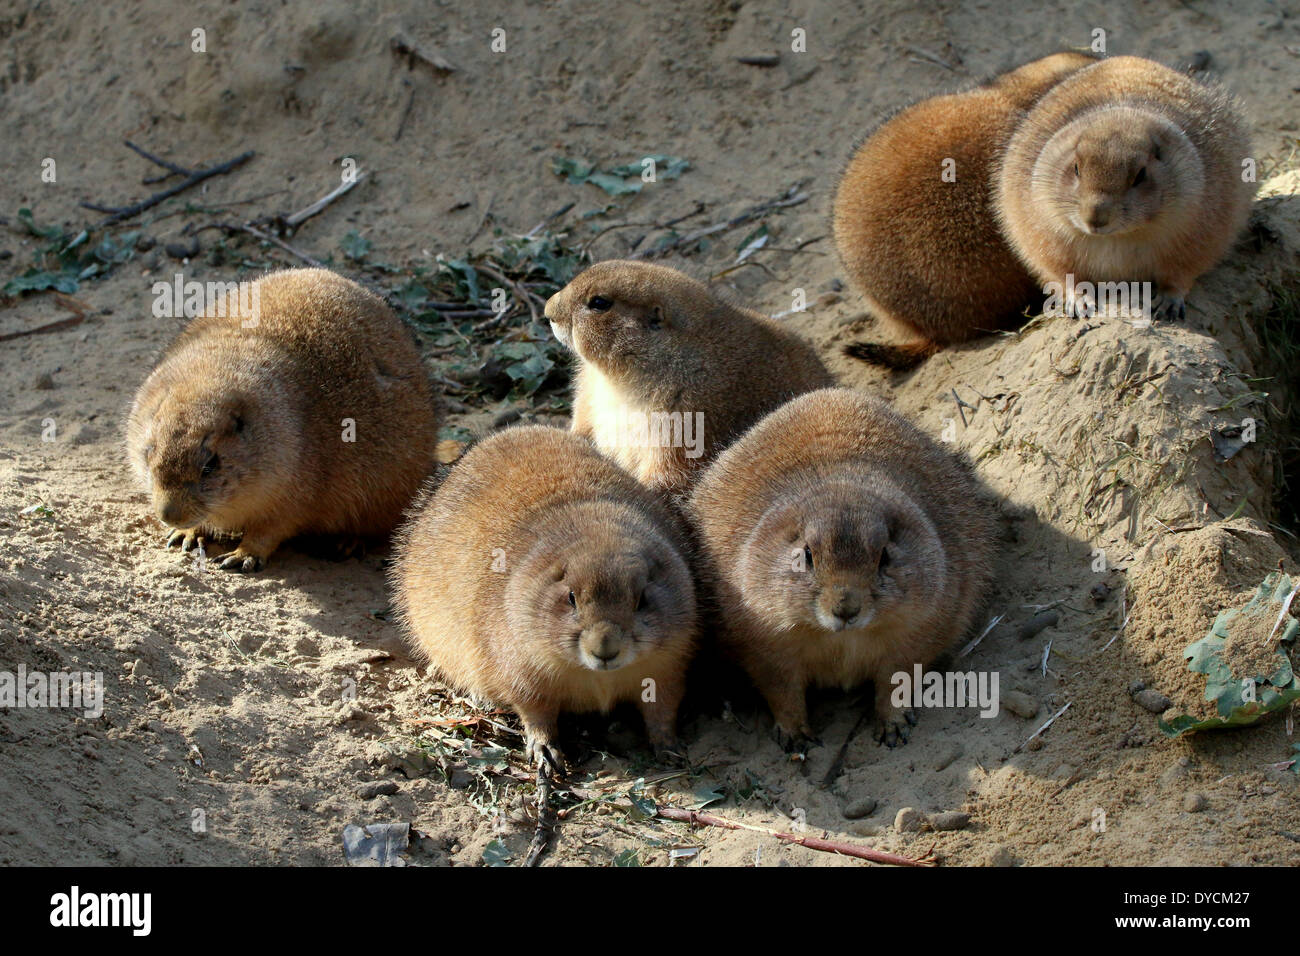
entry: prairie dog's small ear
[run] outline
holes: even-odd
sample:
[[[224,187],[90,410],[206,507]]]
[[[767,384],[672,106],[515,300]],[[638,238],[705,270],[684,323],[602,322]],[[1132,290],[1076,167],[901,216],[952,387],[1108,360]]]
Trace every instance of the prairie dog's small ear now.
[[[667,569],[666,563],[662,556],[652,553],[647,556],[647,579],[657,579],[663,577]]]
[[[237,401],[227,407],[227,418],[221,431],[226,434],[239,434],[244,430],[246,423],[246,410],[243,401]]]
[[[548,569],[548,574],[551,580],[557,582],[563,580],[566,572],[565,566],[561,563],[557,562]]]

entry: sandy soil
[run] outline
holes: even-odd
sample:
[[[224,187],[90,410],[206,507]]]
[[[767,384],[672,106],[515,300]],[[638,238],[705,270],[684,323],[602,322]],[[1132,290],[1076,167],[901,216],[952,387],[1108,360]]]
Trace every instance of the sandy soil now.
[[[847,745],[844,773],[828,787],[822,779],[868,696],[827,692],[813,698],[813,723],[827,745],[793,765],[769,738],[770,718],[743,685],[704,674],[682,721],[694,773],[655,781],[633,714],[566,724],[578,780],[620,796],[640,776],[654,798],[763,826],[807,830],[911,855],[932,847],[945,865],[1300,863],[1300,776],[1281,767],[1295,740],[1280,717],[1247,731],[1167,741],[1127,691],[1139,679],[1191,710],[1200,691],[1180,659],[1222,608],[1242,603],[1278,561],[1297,574],[1295,538],[1274,526],[1280,413],[1298,387],[1275,377],[1256,327],[1296,271],[1300,216],[1295,165],[1300,9],[1294,2],[1154,3],[1107,9],[1076,1],[1044,5],[1030,16],[998,2],[729,2],[452,4],[234,2],[106,4],[68,1],[0,9],[0,89],[5,119],[0,273],[7,279],[28,267],[37,241],[20,229],[18,208],[74,232],[96,220],[79,201],[115,203],[160,189],[139,182],[157,171],[120,144],[128,138],[181,164],[201,165],[255,149],[255,160],[133,223],[160,243],[74,293],[94,312],[76,327],[0,342],[0,669],[102,671],[107,688],[102,717],[58,709],[0,711],[0,863],[342,864],[345,825],[407,821],[420,833],[412,861],[475,866],[499,849],[517,861],[532,835],[525,787],[506,785],[437,736],[459,722],[475,745],[518,741],[475,717],[415,667],[385,615],[381,552],[339,562],[291,548],[255,577],[206,572],[160,544],[162,531],[125,467],[120,429],[128,401],[178,322],[152,317],[150,287],[159,278],[231,279],[235,264],[176,263],[163,252],[187,223],[299,209],[337,184],[340,157],[355,157],[370,177],[299,231],[293,244],[348,269],[339,244],[353,230],[373,243],[370,259],[404,269],[528,230],[568,202],[595,211],[611,201],[594,186],[568,184],[550,169],[555,155],[614,165],[656,152],[689,158],[693,168],[573,227],[580,242],[612,223],[662,222],[704,208],[679,228],[700,228],[803,183],[813,198],[769,217],[770,247],[723,280],[758,309],[777,314],[800,288],[816,306],[787,320],[820,345],[845,383],[880,391],[936,436],[948,426],[1003,503],[1007,549],[989,613],[1003,618],[960,666],[999,673],[1002,691],[1026,694],[1036,716],[927,710],[907,747],[887,751],[862,733]],[[839,355],[840,346],[875,330],[841,277],[828,235],[829,192],[853,142],[889,111],[1065,44],[1085,44],[1096,26],[1108,30],[1109,50],[1182,64],[1200,49],[1250,108],[1264,189],[1250,234],[1195,291],[1187,322],[1149,329],[1054,320],[944,353],[908,376],[875,372]],[[755,834],[642,821],[590,806],[561,825],[548,864],[668,863],[671,848],[701,848],[678,865],[862,865]],[[0,312],[0,336],[68,317],[51,294],[12,298]],[[1214,461],[1208,432],[1249,415],[1261,421],[1259,441],[1224,464]],[[394,57],[388,42],[399,29],[440,51],[458,70],[444,76]],[[905,833],[893,824],[900,808],[969,813],[965,830]],[[732,264],[745,228],[672,265],[706,277]],[[625,255],[644,227],[605,231],[591,245],[596,259]],[[1017,632],[1044,605],[1059,621],[1025,640]],[[294,260],[248,243],[240,252],[254,267]],[[456,421],[478,431],[504,408],[466,409]],[[1016,752],[1040,723],[1071,706],[1037,742]],[[736,57],[777,53],[777,67],[744,66]],[[807,53],[788,51],[793,28],[807,30]],[[869,798],[875,810],[851,820],[843,810]],[[43,158],[57,160],[57,183],[41,181]],[[206,30],[207,53],[191,52],[194,28]],[[488,47],[496,27],[505,30],[505,52]]]

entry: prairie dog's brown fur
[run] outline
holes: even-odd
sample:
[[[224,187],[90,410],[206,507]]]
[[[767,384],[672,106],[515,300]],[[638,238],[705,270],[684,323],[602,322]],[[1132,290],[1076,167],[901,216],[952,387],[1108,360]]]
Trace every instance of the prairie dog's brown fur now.
[[[834,200],[833,229],[839,256],[848,276],[877,317],[912,342],[899,346],[858,343],[846,348],[847,355],[898,368],[910,367],[942,347],[1018,322],[1026,306],[1036,298],[1037,284],[1001,237],[992,204],[993,179],[999,155],[1026,110],[1055,83],[1096,60],[1088,54],[1065,52],[1035,60],[968,91],[924,100],[884,123],[861,144],[845,169]],[[945,181],[944,170],[950,169],[956,181]]]
[[[324,269],[296,269],[267,274],[243,297],[234,291],[193,321],[170,343],[137,393],[127,424],[128,457],[140,480],[150,488],[157,517],[174,528],[167,541],[188,551],[198,539],[215,534],[243,534],[238,548],[219,561],[222,569],[256,571],[284,540],[305,532],[363,538],[389,534],[434,465],[439,415],[429,380],[411,335],[381,299],[350,280]]]
[[[696,632],[696,596],[682,532],[668,506],[581,438],[559,429],[522,425],[492,435],[472,448],[434,493],[425,495],[400,533],[390,577],[396,608],[413,646],[456,689],[511,706],[523,720],[531,762],[545,758],[561,771],[564,765],[554,738],[560,711],[608,711],[617,701],[637,701],[653,746],[660,753],[674,749],[676,715]]]
[[[997,208],[1007,240],[1043,283],[1091,282],[1151,282],[1154,286],[1154,317],[1182,317],[1184,297],[1196,279],[1223,256],[1247,221],[1256,184],[1242,181],[1242,163],[1251,149],[1240,104],[1224,90],[1197,81],[1147,59],[1125,56],[1104,60],[1064,80],[1038,102],[1010,140],[997,180]],[[1086,294],[1066,306],[1084,314],[1097,305]]]
[[[767,417],[723,453],[698,481],[689,504],[720,610],[720,643],[744,668],[771,706],[780,740],[788,746],[805,745],[811,737],[804,692],[810,684],[850,686],[874,679],[879,739],[890,745],[906,740],[911,712],[891,705],[891,675],[931,661],[972,626],[992,576],[996,526],[992,506],[979,498],[969,468],[879,400],[851,389],[828,389],[800,396]]]
[[[681,493],[715,454],[761,416],[796,394],[834,384],[811,344],[771,320],[727,301],[703,284],[665,266],[618,260],[599,263],[584,271],[547,302],[545,312],[556,337],[582,360],[575,377],[572,430],[593,442],[649,487],[673,493]],[[694,447],[688,447],[686,428],[702,421],[703,435],[693,433]],[[650,420],[643,440],[633,423]],[[656,421],[672,434],[655,431]]]

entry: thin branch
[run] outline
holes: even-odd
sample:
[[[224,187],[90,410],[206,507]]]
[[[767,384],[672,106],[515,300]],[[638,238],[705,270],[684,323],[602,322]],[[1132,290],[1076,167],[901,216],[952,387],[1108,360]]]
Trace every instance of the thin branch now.
[[[712,235],[731,230],[776,210],[802,204],[810,199],[810,194],[806,192],[798,192],[798,186],[792,188],[782,197],[759,204],[724,222],[714,224],[677,238],[657,248],[637,251],[628,258],[638,259],[662,256]]]
[[[287,229],[296,229],[301,223],[323,211],[328,205],[352,189],[366,178],[366,173],[358,173],[355,177],[343,183],[328,194],[305,208],[285,218],[284,224]]]
[[[103,227],[134,217],[145,211],[211,177],[229,172],[253,157],[255,153],[250,150],[230,160],[211,167],[190,172],[184,181],[132,205],[121,207],[110,207],[88,202],[80,202],[81,207],[109,214],[99,225]],[[163,164],[166,162],[150,157],[152,161]],[[139,152],[138,147],[131,147]]]
[[[549,844],[555,820],[550,804],[551,800],[552,784],[548,760],[544,757],[539,760],[536,775],[537,796],[536,800],[537,818],[535,830],[523,866],[528,867],[536,866]]]
[[[912,858],[873,849],[869,847],[842,841],[813,837],[803,837],[769,828],[724,819],[707,813],[670,807],[657,807],[656,814],[659,818],[731,829],[764,833],[785,842],[802,846],[809,849],[824,851],[890,865],[920,867],[934,866],[938,862],[930,851],[924,857]]]

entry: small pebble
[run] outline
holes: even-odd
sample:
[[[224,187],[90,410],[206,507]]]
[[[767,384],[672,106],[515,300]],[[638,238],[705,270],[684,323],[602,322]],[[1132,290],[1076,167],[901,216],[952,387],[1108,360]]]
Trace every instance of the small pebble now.
[[[1048,610],[1040,612],[1030,619],[1022,623],[1018,629],[1016,637],[1020,640],[1026,640],[1033,637],[1048,627],[1055,626],[1059,620],[1059,615],[1056,611]]]
[[[167,255],[174,259],[181,260],[196,257],[201,249],[197,238],[193,238],[189,243],[177,242],[167,243],[164,248]]]
[[[987,859],[986,865],[992,867],[1010,867],[1015,865],[1015,860],[1012,854],[1005,846],[999,845],[995,845],[990,850]]]
[[[1134,695],[1146,689],[1145,682],[1139,679],[1130,683],[1128,690],[1130,695]]]
[[[1162,713],[1172,706],[1172,701],[1167,697],[1159,692],[1152,689],[1145,689],[1134,695],[1135,702],[1140,706],[1153,713]]]
[[[1183,804],[1183,809],[1189,813],[1195,813],[1200,812],[1206,809],[1208,805],[1208,800],[1202,793],[1188,793],[1184,799]]]
[[[960,745],[953,744],[944,749],[934,764],[935,772],[944,770],[960,757],[964,751]]]
[[[843,810],[843,814],[845,818],[852,820],[860,819],[873,813],[877,805],[877,800],[872,797],[863,797],[846,805]]]
[[[1001,704],[1003,708],[1018,716],[1027,719],[1034,717],[1039,712],[1039,703],[1030,695],[1017,691],[1011,691],[1001,696]]]
[[[970,814],[959,811],[945,811],[929,817],[932,828],[937,831],[951,831],[965,829],[970,823]]]
[[[359,797],[364,800],[369,800],[385,795],[391,795],[398,792],[398,785],[392,781],[376,781],[367,784],[359,788],[357,792]]]
[[[921,811],[911,807],[904,807],[897,812],[894,824],[895,830],[899,832],[919,832],[928,821],[926,815]]]
[[[50,390],[55,388],[55,384],[51,374],[47,372],[38,375],[33,382],[33,388],[37,390]]]
[[[454,789],[467,789],[473,781],[472,775],[464,770],[457,769],[452,771],[448,783],[449,786]]]

